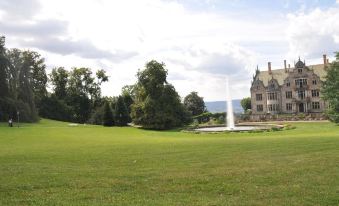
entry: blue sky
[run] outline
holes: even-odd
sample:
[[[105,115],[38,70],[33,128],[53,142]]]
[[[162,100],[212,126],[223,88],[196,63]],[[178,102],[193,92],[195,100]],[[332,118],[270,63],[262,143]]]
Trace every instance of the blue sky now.
[[[317,64],[322,62],[322,55],[326,54],[333,60],[333,52],[339,51],[339,1],[331,0],[293,0],[260,1],[228,0],[83,0],[0,0],[0,34],[5,35],[8,47],[36,50],[44,56],[49,70],[57,66],[63,66],[67,68],[85,66],[94,70],[105,69],[110,76],[110,82],[103,84],[103,94],[110,96],[120,94],[122,86],[135,83],[137,69],[142,69],[145,63],[153,59],[164,62],[169,72],[168,81],[173,84],[182,97],[195,90],[208,101],[225,100],[225,77],[229,76],[232,84],[233,98],[242,98],[250,95],[250,82],[257,64],[261,70],[266,70],[268,61],[272,62],[272,68],[282,68],[284,59],[292,65],[299,56],[309,64]]]

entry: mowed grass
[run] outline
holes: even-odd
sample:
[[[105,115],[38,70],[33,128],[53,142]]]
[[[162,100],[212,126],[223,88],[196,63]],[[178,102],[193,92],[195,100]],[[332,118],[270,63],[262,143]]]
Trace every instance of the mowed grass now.
[[[257,133],[194,134],[175,131],[150,131],[132,128],[106,128],[99,126],[70,126],[66,123],[47,120],[43,120],[37,124],[26,124],[19,128],[8,128],[6,124],[0,124],[0,205],[186,205],[339,205],[339,127],[331,123],[293,123],[297,128],[293,130]]]

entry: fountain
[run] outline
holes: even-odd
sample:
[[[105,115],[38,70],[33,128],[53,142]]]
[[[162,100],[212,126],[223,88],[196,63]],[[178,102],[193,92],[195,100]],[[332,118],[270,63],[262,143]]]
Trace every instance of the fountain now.
[[[234,131],[247,131],[252,130],[259,129],[258,127],[250,126],[241,126],[239,125],[235,126],[234,115],[232,101],[231,95],[230,91],[229,80],[230,79],[226,78],[226,103],[227,111],[226,116],[227,114],[226,123],[226,127],[220,127],[214,126],[216,127],[210,127],[194,129],[197,131],[210,132]]]
[[[227,97],[226,101],[227,107],[227,111],[226,115],[227,115],[226,121],[227,127],[225,127],[229,130],[233,130],[235,128],[234,117],[233,109],[232,100],[230,93],[229,86],[229,80],[227,77],[226,82],[226,89]]]

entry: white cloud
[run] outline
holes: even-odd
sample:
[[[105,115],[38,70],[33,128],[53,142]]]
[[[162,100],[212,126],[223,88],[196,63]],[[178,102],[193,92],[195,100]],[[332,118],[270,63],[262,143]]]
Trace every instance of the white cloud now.
[[[3,0],[0,4],[0,25],[6,36],[8,45],[14,47],[24,48],[31,47],[36,49],[44,55],[49,66],[64,66],[69,68],[73,66],[84,66],[96,69],[102,68],[107,70],[111,81],[103,86],[103,95],[118,95],[123,85],[135,83],[137,70],[143,67],[146,62],[152,59],[165,62],[169,71],[169,80],[183,96],[194,90],[199,92],[207,100],[224,100],[225,89],[224,80],[226,75],[231,75],[234,83],[235,98],[241,98],[249,95],[249,88],[252,74],[257,63],[265,68],[268,61],[273,61],[273,65],[280,65],[287,54],[292,58],[302,55],[312,57],[321,49],[325,50],[333,41],[337,47],[339,34],[337,29],[339,25],[333,20],[338,19],[337,8],[321,11],[316,10],[306,14],[291,14],[287,17],[278,13],[265,19],[257,18],[246,11],[239,11],[236,15],[225,13],[214,13],[203,11],[192,11],[183,6],[179,1],[145,0],[102,0],[98,1],[92,0],[75,1],[63,0],[31,0],[32,5],[23,0]],[[27,11],[23,11],[22,16],[12,11],[20,2],[27,7]],[[213,5],[216,1],[206,0],[206,2]],[[8,19],[16,19],[7,25]],[[324,22],[320,21],[323,17]]]
[[[140,54],[123,62],[98,60],[97,64],[108,69],[112,80],[104,86],[104,94],[111,95],[119,93],[122,85],[134,83],[137,69],[142,68],[146,61],[153,59],[165,62],[169,71],[169,77],[181,95],[186,95],[192,90],[200,91],[206,95],[206,99],[222,99],[224,91],[218,89],[218,83],[214,80],[223,78],[225,74],[231,74],[237,79],[237,73],[241,75],[253,64],[253,55],[249,50],[230,42],[241,41],[243,35],[250,37],[262,35],[255,32],[250,36],[246,35],[246,27],[254,30],[254,25],[244,22],[237,21],[210,13],[197,13],[187,10],[180,4],[176,2],[165,2],[158,0],[128,1],[83,1],[75,13],[74,7],[78,7],[78,2],[62,0],[60,1],[42,1],[42,11],[35,18],[40,20],[48,18],[68,22],[68,38],[77,40],[82,39],[87,39],[99,49],[107,51],[123,50],[128,52]],[[220,94],[211,95],[211,90]],[[191,86],[189,91],[187,87],[187,81]],[[238,23],[245,27],[237,27]],[[180,75],[179,79],[174,78]],[[238,32],[233,29],[237,28]]]
[[[288,14],[288,19],[290,23],[286,33],[288,37],[290,50],[289,56],[294,58],[299,55],[303,56],[307,59],[321,59],[322,54],[326,53],[329,55],[333,55],[333,52],[337,51],[339,47],[339,41],[338,37],[339,33],[339,8],[337,7],[327,9],[315,9],[309,13],[293,14]]]

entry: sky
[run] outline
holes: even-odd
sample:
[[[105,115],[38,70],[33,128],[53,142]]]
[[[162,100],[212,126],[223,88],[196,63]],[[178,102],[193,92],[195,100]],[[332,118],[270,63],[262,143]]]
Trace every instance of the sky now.
[[[225,78],[230,78],[232,98],[237,99],[249,96],[251,80],[257,66],[263,71],[267,69],[267,62],[272,62],[273,69],[282,68],[285,58],[291,66],[299,57],[306,60],[306,64],[322,64],[322,55],[326,54],[333,61],[335,51],[339,51],[339,0],[231,0],[0,0],[0,35],[5,35],[7,48],[31,49],[39,52],[45,59],[49,73],[52,68],[61,66],[70,69],[74,67],[91,67],[94,72],[99,69],[105,69],[111,80],[102,86],[103,95],[110,96],[119,95],[123,86],[136,83],[136,72],[144,67],[147,61],[154,60],[165,63],[168,73],[168,82],[174,85],[179,94],[183,97],[195,90],[206,101],[224,100],[226,91]]]

